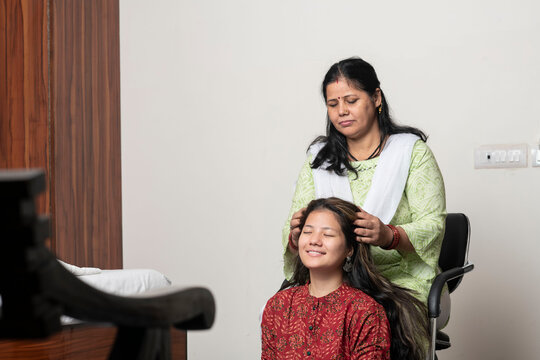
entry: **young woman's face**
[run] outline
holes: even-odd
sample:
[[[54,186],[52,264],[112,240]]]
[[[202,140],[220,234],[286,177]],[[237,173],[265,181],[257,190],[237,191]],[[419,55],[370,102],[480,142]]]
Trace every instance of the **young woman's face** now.
[[[377,116],[378,108],[381,103],[381,96],[378,88],[372,97],[367,92],[355,88],[345,78],[339,78],[338,80],[327,85],[326,92],[327,100],[326,105],[329,118],[336,129],[348,139],[352,140],[356,140],[370,134],[379,134],[379,129],[377,121]]]
[[[329,272],[342,273],[342,268],[345,258],[353,252],[346,247],[346,240],[335,214],[328,210],[315,210],[308,215],[306,221],[299,238],[299,255],[303,264],[310,270],[324,270]]]

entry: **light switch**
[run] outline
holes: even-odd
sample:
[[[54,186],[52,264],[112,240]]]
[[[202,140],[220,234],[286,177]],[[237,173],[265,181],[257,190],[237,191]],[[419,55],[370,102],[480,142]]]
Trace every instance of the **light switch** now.
[[[540,146],[537,147],[539,148],[533,148],[531,151],[531,162],[533,167],[540,167]]]
[[[475,169],[500,168],[522,168],[527,167],[527,160],[528,148],[527,144],[504,145],[484,145],[475,149],[474,156]],[[535,155],[536,156],[540,151],[539,149]],[[540,166],[540,159],[538,166]]]

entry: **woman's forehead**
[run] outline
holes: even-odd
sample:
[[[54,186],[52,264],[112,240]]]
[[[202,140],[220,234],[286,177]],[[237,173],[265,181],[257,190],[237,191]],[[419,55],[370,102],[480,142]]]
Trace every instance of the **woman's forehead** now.
[[[306,220],[305,226],[308,226],[324,228],[331,228],[337,230],[339,230],[341,227],[336,214],[334,212],[327,209],[318,209],[311,212],[308,216]]]
[[[363,90],[358,88],[355,83],[344,79],[338,80],[335,82],[329,83],[326,88],[326,94],[328,98],[335,97],[344,97],[348,95],[358,95],[366,92]]]

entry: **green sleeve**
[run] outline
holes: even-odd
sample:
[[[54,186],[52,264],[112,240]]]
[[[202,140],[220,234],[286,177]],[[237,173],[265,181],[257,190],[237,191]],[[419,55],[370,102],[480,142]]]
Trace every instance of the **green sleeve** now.
[[[433,270],[436,270],[444,233],[446,214],[446,207],[444,183],[441,173],[433,154],[427,145],[422,141],[418,141],[413,150],[409,175],[405,189],[405,195],[408,201],[411,221],[405,224],[400,224],[408,236],[417,254],[403,254],[402,270],[418,278],[432,279],[434,275]],[[418,266],[418,261],[410,261],[409,257],[417,257],[427,266]],[[417,266],[408,266],[415,263]]]
[[[291,278],[293,272],[296,255],[290,252],[288,248],[288,238],[290,230],[290,221],[293,214],[302,208],[307,206],[308,203],[315,198],[315,190],[311,166],[311,157],[309,154],[301,170],[297,181],[290,211],[286,222],[282,231],[282,241],[284,261],[284,274],[287,279]]]

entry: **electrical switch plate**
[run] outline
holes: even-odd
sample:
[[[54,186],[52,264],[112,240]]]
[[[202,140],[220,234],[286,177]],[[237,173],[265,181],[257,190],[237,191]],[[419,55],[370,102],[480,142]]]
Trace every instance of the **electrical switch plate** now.
[[[533,148],[531,151],[531,161],[532,167],[540,167],[540,146],[537,147],[539,148]]]
[[[517,144],[515,145],[484,145],[475,149],[474,155],[475,167],[476,169],[499,168],[526,168],[528,165],[527,157],[528,153],[528,148],[527,144]]]

